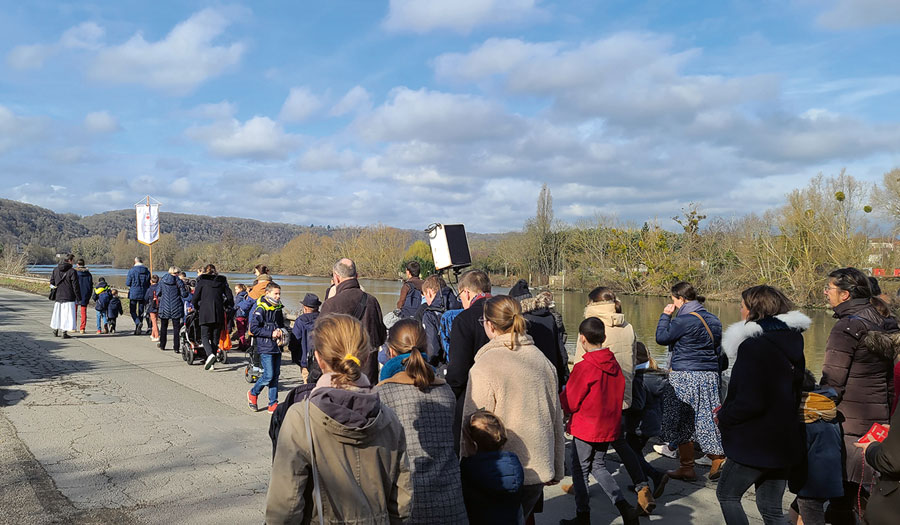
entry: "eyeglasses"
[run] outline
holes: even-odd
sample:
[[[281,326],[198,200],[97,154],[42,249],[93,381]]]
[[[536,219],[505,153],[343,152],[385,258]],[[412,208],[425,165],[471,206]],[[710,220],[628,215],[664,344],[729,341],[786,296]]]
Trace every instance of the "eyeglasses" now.
[[[484,324],[486,320],[484,317],[479,317],[478,321],[480,325],[481,324]]]
[[[826,285],[824,288],[824,292],[826,293],[830,291],[831,290],[839,290],[839,288],[835,286],[831,285]]]

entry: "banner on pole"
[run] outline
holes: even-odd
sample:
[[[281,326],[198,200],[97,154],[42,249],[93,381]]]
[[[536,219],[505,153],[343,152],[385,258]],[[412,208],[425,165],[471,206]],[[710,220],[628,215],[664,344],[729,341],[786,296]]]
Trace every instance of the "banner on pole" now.
[[[159,209],[159,204],[136,204],[137,233],[137,240],[143,244],[150,245],[159,240],[160,236]]]

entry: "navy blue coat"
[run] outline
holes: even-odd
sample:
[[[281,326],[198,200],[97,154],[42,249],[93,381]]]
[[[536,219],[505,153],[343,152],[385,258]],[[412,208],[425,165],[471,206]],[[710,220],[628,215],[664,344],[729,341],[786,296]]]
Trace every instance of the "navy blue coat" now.
[[[315,322],[319,315],[319,312],[312,312],[299,315],[293,324],[292,331],[293,337],[290,343],[289,347],[291,351],[293,362],[304,368],[308,368],[308,361],[313,350],[312,345],[311,335]]]
[[[187,287],[181,279],[173,275],[167,273],[160,278],[158,291],[159,303],[159,317],[166,319],[179,319],[184,317],[184,299],[188,297],[189,293]]]
[[[80,298],[77,299],[77,304],[81,306],[87,306],[91,299],[93,292],[93,283],[92,274],[85,268],[80,268],[76,267],[76,274],[79,285]]]
[[[94,301],[95,299],[95,310],[99,312],[106,314],[110,301],[111,295],[108,288],[107,288],[99,294],[95,294]]]
[[[282,351],[271,336],[276,328],[284,329],[283,305],[279,304],[273,306],[267,301],[265,297],[261,297],[257,302],[249,317],[249,331],[256,339],[258,353],[263,354],[278,354]]]
[[[255,300],[249,297],[248,292],[242,291],[237,294],[234,299],[235,309],[235,317],[247,318],[251,310],[255,305]]]
[[[480,452],[461,460],[460,467],[464,499],[470,524],[474,525],[479,524],[491,525],[505,523],[517,523],[522,502],[524,479],[523,467],[515,454],[508,451],[496,451],[492,452]]]
[[[635,370],[632,386],[633,390],[632,401],[632,408],[641,411],[640,420],[635,430],[636,434],[649,438],[659,435],[661,431],[662,411],[662,401],[667,382],[666,376],[658,371],[645,369]]]
[[[128,299],[143,301],[146,293],[150,285],[150,272],[148,268],[141,264],[137,264],[128,271],[126,278],[126,286],[129,287]]]
[[[806,455],[792,473],[789,483],[790,491],[803,497],[814,498],[835,498],[843,495],[843,473],[844,461],[841,454],[844,445],[839,420],[826,421],[821,419],[814,422],[804,424],[805,430]],[[824,388],[813,391],[835,400],[837,396],[832,388]]]
[[[123,310],[121,302],[117,295],[116,297],[110,296],[110,297],[107,309],[107,317],[112,320],[117,318],[119,315],[123,314]]]
[[[159,284],[151,284],[144,296],[144,300],[147,305],[147,313],[158,313],[159,310],[157,302],[154,301],[154,294],[156,294],[158,301],[158,297]]]
[[[717,349],[721,346],[722,328],[721,323],[717,317],[705,310],[702,306],[698,306],[692,301],[684,305],[674,318],[664,313],[660,317],[656,332],[656,342],[661,345],[669,347],[670,357],[669,368],[674,371],[718,371],[718,362]],[[714,342],[710,340],[709,334],[701,321],[696,316],[684,311],[689,304],[701,315],[708,325],[714,336]]]
[[[455,296],[449,288],[444,288],[441,293],[436,295],[432,304],[428,305],[423,305],[421,309],[422,313],[421,318],[426,334],[427,344],[427,360],[433,367],[448,362],[441,342],[440,329],[441,317],[448,309],[461,308],[461,306],[456,306],[458,299],[454,302]],[[448,293],[443,293],[445,289]]]

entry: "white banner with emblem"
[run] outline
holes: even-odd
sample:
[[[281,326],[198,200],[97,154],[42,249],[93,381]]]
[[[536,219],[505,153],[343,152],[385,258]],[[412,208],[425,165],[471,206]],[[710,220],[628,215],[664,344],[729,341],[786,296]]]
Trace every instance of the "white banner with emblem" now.
[[[150,245],[159,240],[160,236],[159,209],[159,204],[136,204],[137,233],[137,240],[143,244]]]

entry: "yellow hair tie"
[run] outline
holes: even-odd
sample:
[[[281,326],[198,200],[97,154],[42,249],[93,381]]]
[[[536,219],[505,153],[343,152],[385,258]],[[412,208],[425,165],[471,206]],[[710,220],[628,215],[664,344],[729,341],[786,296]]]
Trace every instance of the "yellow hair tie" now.
[[[349,360],[354,362],[358,365],[356,366],[361,366],[361,363],[359,359],[355,356],[350,353],[348,353],[344,356],[343,361]]]

